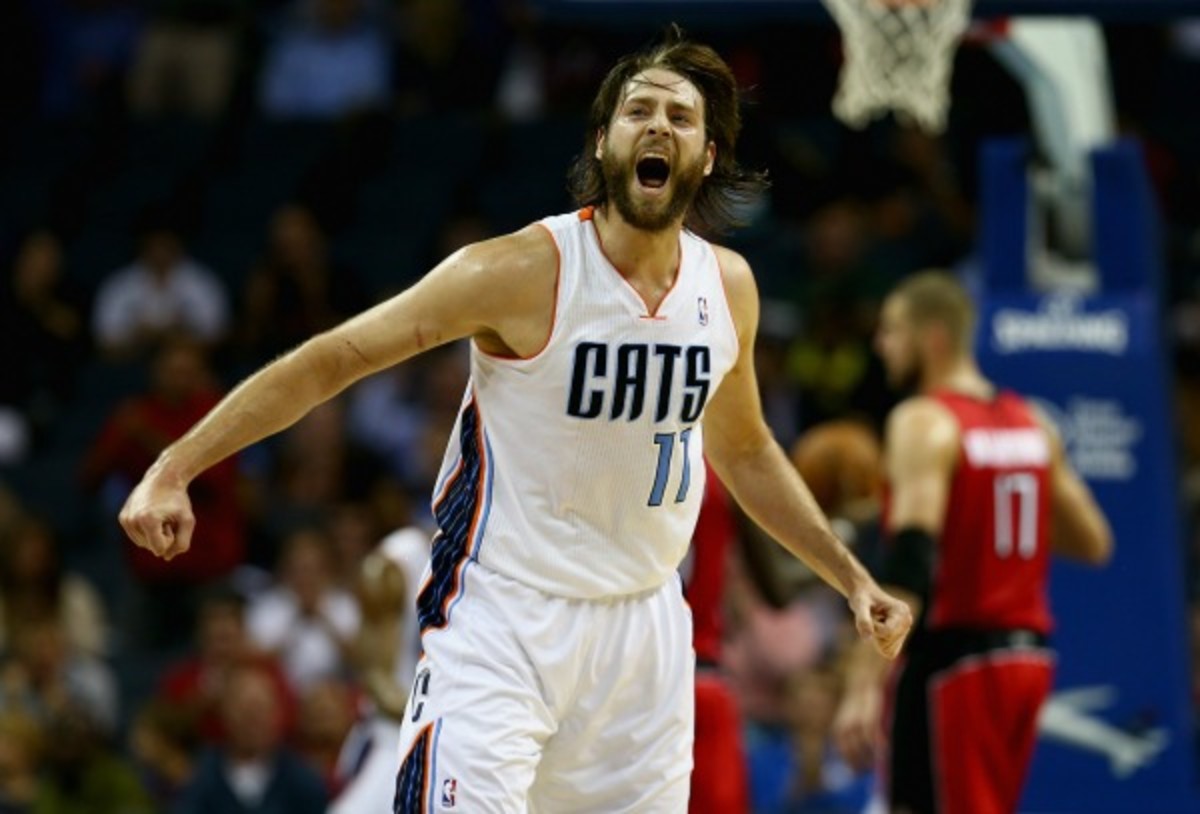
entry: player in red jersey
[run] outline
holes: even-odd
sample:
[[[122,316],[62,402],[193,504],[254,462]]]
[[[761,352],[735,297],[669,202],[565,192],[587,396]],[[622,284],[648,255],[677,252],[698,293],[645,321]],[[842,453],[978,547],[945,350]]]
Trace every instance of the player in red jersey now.
[[[749,810],[747,775],[741,732],[741,721],[735,696],[725,681],[720,670],[724,586],[727,572],[727,560],[737,535],[737,523],[730,497],[717,477],[710,468],[697,523],[687,557],[681,567],[687,601],[693,616],[693,645],[696,657],[694,762],[688,810],[689,814],[743,814]]]
[[[883,787],[891,811],[918,814],[1012,814],[1016,809],[1034,745],[1038,712],[1052,685],[1053,657],[1046,640],[1053,624],[1046,595],[1050,551],[1096,565],[1106,562],[1112,553],[1111,532],[1088,487],[1069,466],[1061,441],[1049,423],[1019,395],[998,389],[980,373],[971,351],[975,312],[966,291],[948,275],[928,271],[905,280],[884,303],[876,345],[893,386],[915,387],[917,394],[901,402],[889,416],[885,434],[887,551],[879,580],[904,593],[919,620],[903,655],[886,682],[891,696],[884,700],[885,665],[861,649],[852,654],[846,690],[834,732],[845,755],[859,766],[870,762],[883,742]]]

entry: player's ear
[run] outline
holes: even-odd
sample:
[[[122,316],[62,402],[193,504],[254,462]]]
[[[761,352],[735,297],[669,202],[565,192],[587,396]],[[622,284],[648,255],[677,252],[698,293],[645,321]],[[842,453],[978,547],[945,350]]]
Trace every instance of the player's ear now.
[[[716,145],[714,141],[709,141],[706,148],[706,161],[704,171],[704,176],[709,176],[713,170],[717,149]]]
[[[949,328],[943,322],[934,322],[931,328],[932,341],[936,344],[937,350],[940,354],[947,355],[951,355],[955,349],[955,341]]]
[[[602,160],[604,144],[605,144],[606,132],[604,128],[598,128],[596,134],[596,148],[593,156],[598,160]]]

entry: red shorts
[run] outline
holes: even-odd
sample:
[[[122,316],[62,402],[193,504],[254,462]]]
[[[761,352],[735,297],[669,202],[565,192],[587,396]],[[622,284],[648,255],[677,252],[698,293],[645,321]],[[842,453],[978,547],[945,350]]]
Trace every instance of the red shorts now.
[[[1038,714],[1053,685],[1054,655],[1042,647],[991,650],[961,657],[949,664],[936,664],[918,654],[908,658],[896,683],[890,742],[888,795],[892,810],[924,814],[1013,814],[1017,809],[1036,739]]]
[[[745,758],[741,737],[741,723],[734,696],[719,676],[711,671],[698,670],[695,683],[696,714],[695,719],[694,765],[692,775],[689,814],[744,814],[749,811]]]

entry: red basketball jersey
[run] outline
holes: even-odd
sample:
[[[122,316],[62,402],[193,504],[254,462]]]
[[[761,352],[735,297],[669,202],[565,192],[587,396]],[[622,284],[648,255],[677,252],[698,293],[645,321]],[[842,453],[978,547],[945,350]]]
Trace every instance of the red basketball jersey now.
[[[960,448],[938,549],[931,597],[926,619],[927,628],[963,627],[997,629],[1024,628],[1047,634],[1052,625],[1047,594],[1050,525],[1049,490],[1050,440],[1024,400],[1012,392],[1002,392],[989,401],[958,393],[940,392],[933,396],[955,415],[960,427]]]
[[[722,600],[726,571],[726,561],[730,547],[736,535],[736,524],[729,496],[714,472],[709,467],[701,508],[689,551],[681,570],[684,579],[685,597],[692,611],[694,630],[694,648],[698,659],[716,664],[719,660],[722,634]]]

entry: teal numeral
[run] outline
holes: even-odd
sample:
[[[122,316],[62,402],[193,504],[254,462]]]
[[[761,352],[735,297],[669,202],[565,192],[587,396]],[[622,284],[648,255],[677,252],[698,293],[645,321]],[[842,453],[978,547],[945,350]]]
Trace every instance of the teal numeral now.
[[[674,433],[655,433],[654,442],[658,447],[658,452],[654,482],[649,498],[648,505],[653,507],[662,505],[670,472],[676,437]],[[692,428],[689,427],[678,434],[682,449],[683,459],[683,466],[679,485],[674,502],[678,503],[685,502],[690,485],[690,464],[689,445]]]

